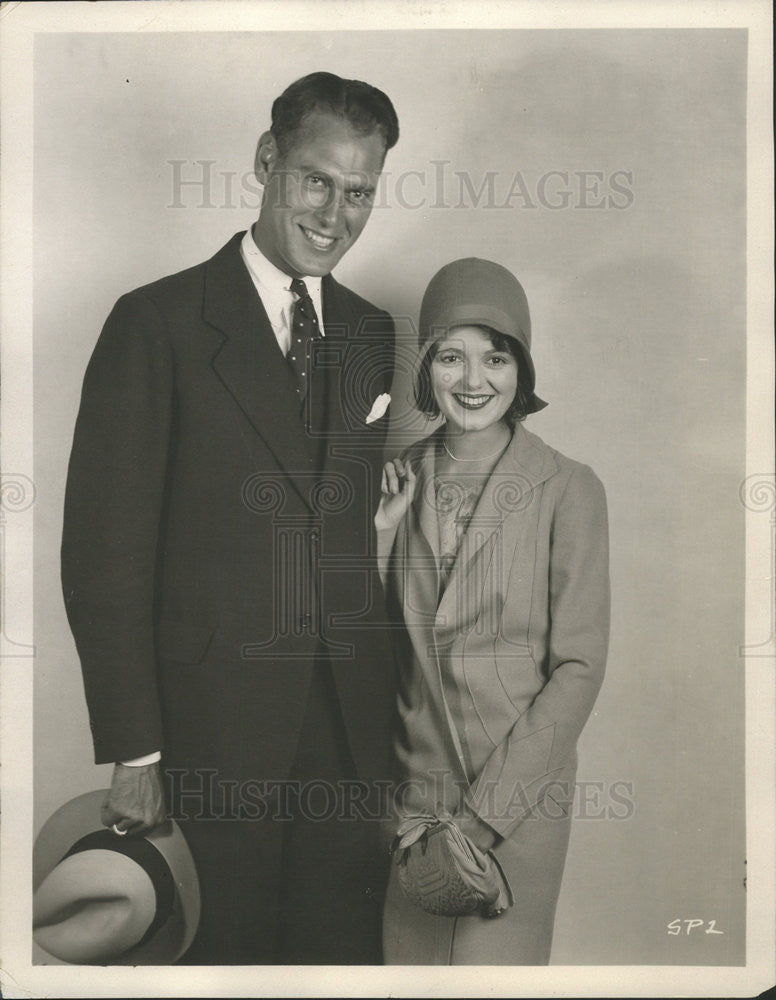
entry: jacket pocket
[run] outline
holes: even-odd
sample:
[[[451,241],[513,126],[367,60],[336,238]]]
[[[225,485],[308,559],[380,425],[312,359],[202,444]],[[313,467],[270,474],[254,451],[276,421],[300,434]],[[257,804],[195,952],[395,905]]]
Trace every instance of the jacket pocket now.
[[[157,625],[156,642],[158,656],[162,659],[172,661],[179,664],[197,665],[201,662],[207,650],[214,632],[212,628],[162,618]]]

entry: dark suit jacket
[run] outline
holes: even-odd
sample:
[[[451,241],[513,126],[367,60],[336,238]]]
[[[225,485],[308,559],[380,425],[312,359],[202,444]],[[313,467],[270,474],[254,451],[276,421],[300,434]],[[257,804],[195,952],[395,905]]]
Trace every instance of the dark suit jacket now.
[[[128,759],[162,748],[166,766],[213,768],[225,779],[283,779],[293,759],[316,652],[325,640],[354,760],[362,778],[380,777],[387,772],[394,693],[393,668],[374,556],[372,517],[378,501],[387,416],[367,426],[365,419],[377,394],[389,390],[393,364],[393,325],[389,316],[327,276],[322,283],[325,339],[316,346],[306,428],[300,416],[291,374],[239,252],[241,232],[209,261],[122,296],[107,320],[87,370],[68,475],[62,554],[62,575],[67,611],[81,660],[97,763]]]

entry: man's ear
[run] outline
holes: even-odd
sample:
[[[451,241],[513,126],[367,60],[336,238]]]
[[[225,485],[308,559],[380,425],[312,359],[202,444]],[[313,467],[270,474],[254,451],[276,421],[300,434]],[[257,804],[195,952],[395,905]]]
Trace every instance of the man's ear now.
[[[266,184],[268,178],[279,157],[279,152],[276,140],[271,131],[266,131],[260,137],[257,146],[254,167],[254,171],[257,179],[262,185]]]

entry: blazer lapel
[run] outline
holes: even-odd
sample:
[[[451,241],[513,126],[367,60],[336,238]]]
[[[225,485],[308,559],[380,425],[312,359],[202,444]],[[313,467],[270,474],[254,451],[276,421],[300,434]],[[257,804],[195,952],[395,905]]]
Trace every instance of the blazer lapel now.
[[[309,506],[309,476],[314,467],[314,450],[304,428],[295,394],[294,377],[279,348],[266,312],[240,255],[239,247],[243,234],[239,233],[206,264],[204,320],[224,336],[223,342],[212,360],[212,366],[303,499]]]
[[[416,472],[417,481],[413,504],[417,513],[418,523],[425,540],[433,555],[438,574],[440,558],[438,521],[437,516],[436,483],[435,469],[437,445],[440,435],[438,431],[429,438],[421,456],[419,468]]]
[[[404,565],[400,574],[405,586],[403,597],[404,616],[408,626],[431,627],[435,618],[439,601],[439,540],[436,509],[435,482],[435,458],[438,435],[434,434],[424,443],[416,469],[416,489],[412,504],[407,513],[408,530],[402,533],[404,548],[401,555]],[[411,530],[413,521],[418,530]]]
[[[515,428],[512,440],[488,479],[460,544],[448,583],[439,605],[438,621],[450,621],[450,613],[461,606],[462,596],[459,592],[463,582],[470,600],[464,603],[470,604],[479,591],[478,577],[474,578],[475,558],[496,531],[500,531],[506,519],[519,518],[533,502],[536,488],[557,470],[557,465],[549,448],[519,423]],[[481,567],[480,575],[484,584],[485,567]]]

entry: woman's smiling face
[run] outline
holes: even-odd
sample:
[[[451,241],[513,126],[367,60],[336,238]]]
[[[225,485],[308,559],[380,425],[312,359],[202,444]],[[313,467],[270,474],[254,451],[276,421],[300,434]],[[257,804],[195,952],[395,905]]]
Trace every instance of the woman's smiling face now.
[[[460,432],[485,430],[503,419],[513,403],[518,386],[518,363],[509,351],[495,349],[487,331],[477,326],[460,326],[450,330],[437,342],[435,354],[430,366],[431,384],[435,399],[440,411],[451,428]]]

